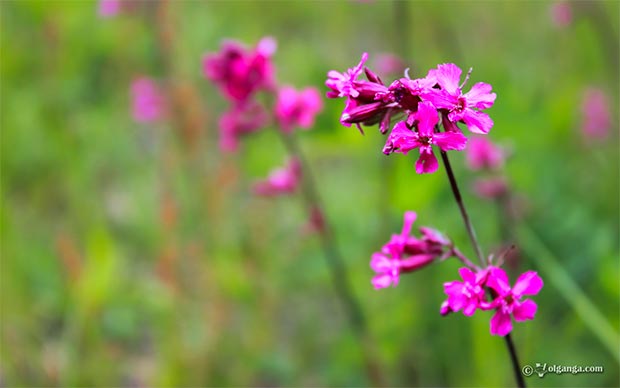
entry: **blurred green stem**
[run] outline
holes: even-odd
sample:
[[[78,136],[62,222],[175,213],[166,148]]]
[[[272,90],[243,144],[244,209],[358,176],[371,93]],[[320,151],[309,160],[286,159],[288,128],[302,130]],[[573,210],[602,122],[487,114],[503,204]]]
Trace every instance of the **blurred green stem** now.
[[[386,386],[377,361],[374,356],[368,333],[367,322],[359,303],[351,288],[345,264],[338,250],[333,231],[325,214],[323,205],[317,189],[317,184],[295,136],[295,133],[286,134],[282,130],[276,129],[291,157],[297,158],[301,164],[302,174],[302,194],[311,222],[314,218],[314,214],[318,212],[322,221],[317,229],[330,272],[333,285],[339,298],[343,305],[352,327],[362,342],[363,352],[367,368],[368,377],[374,386]]]
[[[454,197],[457,203],[470,239],[482,266],[486,267],[483,253],[475,234],[472,224],[466,209],[461,195],[446,152],[441,150],[441,155]],[[525,387],[525,382],[521,370],[516,350],[510,334],[507,334],[504,338],[509,352],[513,368],[515,379],[519,387]]]
[[[536,255],[536,259],[539,264],[540,268],[545,274],[545,278],[549,280],[575,311],[580,316],[584,322],[598,338],[606,349],[610,352],[613,357],[620,362],[620,355],[618,351],[618,346],[620,343],[620,334],[614,330],[612,326],[572,278],[553,253],[544,243],[541,239],[530,227],[525,224],[520,224],[516,229],[520,244],[524,245],[526,251]]]

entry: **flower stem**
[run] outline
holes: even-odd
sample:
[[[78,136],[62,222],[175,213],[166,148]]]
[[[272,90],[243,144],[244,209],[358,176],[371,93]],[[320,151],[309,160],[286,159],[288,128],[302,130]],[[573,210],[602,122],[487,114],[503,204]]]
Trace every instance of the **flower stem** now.
[[[466,209],[452,169],[449,160],[447,153],[445,151],[441,151],[441,157],[447,173],[452,191],[459,208],[470,239],[476,253],[483,267],[486,267],[484,256],[481,248],[476,237],[474,229]],[[507,334],[504,338],[509,352],[516,382],[519,387],[524,388],[526,385],[521,370],[516,350],[510,334]]]
[[[474,229],[466,209],[454,175],[447,155],[445,151],[441,151],[441,155],[450,183],[451,188],[457,203],[472,245],[480,262],[483,267],[486,267],[486,262],[480,246],[477,239]]]
[[[373,354],[372,345],[368,333],[367,322],[358,300],[354,295],[348,278],[348,274],[342,258],[337,247],[333,232],[326,217],[321,199],[318,192],[316,182],[302,151],[296,140],[294,133],[287,134],[277,130],[289,154],[298,159],[302,170],[302,195],[308,212],[311,218],[315,212],[319,212],[322,222],[318,229],[320,240],[330,271],[333,285],[340,300],[344,307],[350,323],[361,342],[367,370],[368,377],[374,386],[386,386],[378,363]]]

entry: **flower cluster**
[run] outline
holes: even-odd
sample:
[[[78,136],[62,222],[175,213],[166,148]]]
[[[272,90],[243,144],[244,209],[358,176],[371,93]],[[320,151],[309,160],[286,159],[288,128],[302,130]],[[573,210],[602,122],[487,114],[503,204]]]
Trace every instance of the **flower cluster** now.
[[[482,269],[472,264],[454,245],[450,240],[434,229],[424,227],[420,228],[421,237],[411,235],[412,226],[416,218],[416,212],[409,211],[404,213],[404,223],[400,234],[394,234],[381,250],[372,255],[370,266],[376,274],[371,281],[375,289],[379,289],[398,285],[401,274],[416,271],[434,262],[454,257],[467,265],[459,270],[462,280],[444,283],[444,290],[448,298],[442,305],[440,311],[443,316],[453,312],[462,311],[464,315],[471,316],[478,310],[496,310],[490,324],[490,330],[493,335],[503,336],[512,331],[512,318],[521,321],[533,319],[538,306],[530,299],[523,300],[523,295],[536,295],[544,285],[542,279],[533,271],[526,272],[520,276],[512,289],[503,269],[490,264]]]
[[[231,104],[230,109],[221,116],[219,123],[220,131],[219,144],[221,151],[232,152],[238,150],[240,138],[260,130],[270,124],[274,124],[284,136],[290,136],[296,128],[310,129],[314,124],[315,117],[322,109],[322,101],[319,91],[312,86],[300,90],[288,85],[279,86],[275,81],[275,67],[272,61],[277,45],[273,38],[267,37],[260,40],[255,48],[249,49],[240,43],[232,41],[225,41],[219,52],[205,55],[202,62],[204,75],[216,85],[222,94]],[[270,197],[294,194],[302,182],[303,174],[301,161],[296,155],[292,155],[286,165],[272,171],[266,178],[255,183],[252,190],[256,195]],[[324,218],[320,208],[314,206],[309,210],[308,223],[305,229],[309,231],[319,231],[324,229]],[[260,99],[258,93],[266,93],[270,98]],[[261,101],[273,102],[271,107]]]
[[[469,92],[463,93],[462,89],[468,78],[460,85],[462,70],[452,63],[438,65],[436,69],[431,69],[424,78],[410,79],[407,75],[394,81],[388,86],[384,84],[380,77],[364,65],[369,55],[364,52],[358,65],[342,73],[333,70],[327,73],[328,78],[325,84],[330,89],[327,93],[327,98],[346,98],[346,103],[339,122],[346,126],[356,125],[363,134],[362,125],[373,125],[378,123],[381,133],[387,133],[392,125],[393,117],[397,119],[383,149],[384,154],[398,152],[405,154],[414,149],[419,149],[420,156],[416,164],[416,173],[433,173],[438,169],[438,163],[433,151],[433,144],[442,151],[457,150],[461,151],[466,148],[467,139],[458,127],[458,123],[464,124],[471,133],[487,134],[493,125],[493,121],[483,110],[492,107],[497,94],[491,92],[492,86],[482,82],[474,84]],[[439,122],[443,126],[444,132],[439,132]],[[359,79],[363,72],[367,80]]]
[[[410,235],[413,224],[417,216],[415,212],[405,212],[402,233],[393,235],[389,241],[382,247],[381,251],[373,254],[370,265],[377,274],[371,281],[375,289],[385,288],[391,285],[396,286],[399,281],[399,277],[401,273],[411,272],[426,266],[438,259],[443,259],[451,255],[451,242],[436,230],[424,227],[420,228],[421,238]]]
[[[275,81],[275,67],[271,59],[278,46],[273,38],[267,37],[260,40],[255,48],[249,49],[240,43],[233,41],[225,41],[219,52],[205,55],[202,62],[204,75],[216,85],[222,94],[231,104],[231,108],[223,114],[220,120],[220,150],[232,153],[238,149],[239,139],[243,136],[255,132],[268,125],[271,115],[281,131],[289,133],[296,127],[308,129],[313,125],[315,116],[322,110],[322,102],[317,88],[307,88],[299,91],[290,86],[278,86]],[[276,102],[272,109],[266,109],[256,96],[260,92],[272,94]]]
[[[442,305],[441,310],[442,315],[462,310],[464,315],[471,316],[478,310],[496,310],[490,322],[490,330],[493,335],[505,336],[512,331],[512,317],[516,321],[522,321],[534,319],[537,309],[536,303],[529,299],[523,300],[524,295],[537,295],[543,286],[543,281],[535,271],[529,271],[522,274],[511,289],[506,272],[501,268],[490,266],[476,272],[464,267],[458,271],[463,281],[455,281],[444,283],[444,290],[448,298]]]

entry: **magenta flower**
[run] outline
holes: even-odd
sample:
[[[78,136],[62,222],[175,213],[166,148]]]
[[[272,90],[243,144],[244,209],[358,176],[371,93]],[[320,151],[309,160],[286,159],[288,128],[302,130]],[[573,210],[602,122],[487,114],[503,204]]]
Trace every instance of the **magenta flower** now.
[[[278,92],[275,108],[275,117],[281,129],[285,132],[291,132],[295,126],[307,129],[313,126],[315,116],[322,108],[322,101],[319,93],[316,88],[308,88],[298,91],[289,86],[283,86]]]
[[[152,123],[161,119],[165,116],[167,109],[166,104],[166,100],[162,91],[153,79],[146,77],[140,77],[133,80],[131,85],[132,105],[132,114],[135,121],[139,123]]]
[[[445,256],[445,248],[451,246],[451,242],[435,230],[428,228],[421,228],[423,236],[421,239],[410,235],[413,224],[417,216],[415,212],[407,211],[404,215],[403,227],[400,234],[396,234],[392,235],[389,241],[382,247],[381,251],[373,254],[371,258],[370,267],[378,274],[372,279],[372,283],[375,289],[385,288],[391,285],[396,286],[399,281],[399,275],[402,273],[411,272],[430,264],[437,259]]]
[[[233,41],[225,41],[222,45],[221,52],[208,54],[203,59],[203,70],[206,77],[218,85],[226,97],[236,103],[245,103],[252,94],[261,89],[269,89],[273,88],[274,69],[270,58],[276,49],[276,43],[272,38],[268,37],[262,39],[254,50],[248,50],[240,43]]]
[[[466,163],[471,170],[479,170],[483,169],[492,170],[500,169],[504,164],[505,154],[502,148],[493,143],[485,137],[474,137],[470,139],[466,152]]]
[[[121,0],[99,0],[98,7],[98,13],[100,17],[104,18],[108,18],[116,16],[120,12],[121,8]]]
[[[219,122],[220,130],[220,134],[219,145],[221,150],[227,152],[233,152],[237,150],[239,138],[244,135],[255,132],[264,126],[268,120],[268,114],[258,103],[250,103],[236,106],[222,115]]]
[[[582,132],[584,136],[589,139],[595,138],[602,139],[608,136],[611,125],[611,114],[609,108],[609,101],[607,96],[602,89],[595,88],[589,88],[584,91],[581,108],[582,116]]]
[[[550,12],[551,20],[554,25],[559,28],[563,28],[569,26],[572,21],[572,8],[568,1],[556,1],[551,4],[550,8]]]
[[[363,53],[360,61],[356,67],[348,69],[345,73],[340,73],[334,70],[328,72],[328,78],[325,85],[332,90],[325,95],[329,98],[352,97],[358,97],[359,93],[356,89],[355,83],[363,70],[364,64],[368,58],[368,53]]]
[[[496,94],[491,92],[492,87],[488,84],[480,82],[475,84],[468,93],[463,94],[459,84],[462,70],[453,64],[449,63],[440,65],[436,69],[431,71],[437,82],[441,88],[437,89],[433,88],[427,89],[421,93],[422,100],[430,101],[438,110],[447,115],[450,123],[464,122],[470,131],[475,133],[484,134],[488,133],[494,123],[487,114],[479,111],[488,108],[492,106],[496,98]]]
[[[257,195],[264,196],[274,196],[290,194],[295,192],[301,180],[301,165],[298,159],[292,158],[284,167],[273,170],[265,180],[258,182],[254,185],[254,191]]]
[[[406,154],[411,150],[416,148],[420,148],[420,156],[416,164],[416,171],[418,174],[435,172],[438,168],[438,163],[432,149],[432,145],[438,146],[442,151],[455,150],[464,150],[467,140],[465,136],[459,132],[435,132],[435,127],[439,120],[439,115],[431,103],[425,101],[418,104],[418,111],[411,116],[417,125],[417,131],[410,130],[407,122],[401,121],[395,125],[386,142],[383,151],[386,155],[395,152]]]
[[[490,304],[485,301],[485,285],[489,272],[487,269],[481,271],[476,274],[469,269],[464,267],[458,270],[463,282],[455,281],[444,283],[444,290],[448,297],[441,310],[442,315],[446,315],[449,312],[455,312],[463,309],[463,315],[470,316],[479,308],[485,310],[492,308]]]
[[[494,290],[497,296],[492,304],[496,311],[490,322],[490,330],[493,335],[505,336],[512,331],[512,316],[517,322],[533,319],[537,311],[537,307],[536,303],[529,299],[521,300],[524,295],[537,295],[543,286],[543,282],[539,275],[533,271],[529,271],[521,275],[515,283],[514,287],[510,288],[508,278],[504,270],[497,268],[492,268],[487,279],[487,286]]]

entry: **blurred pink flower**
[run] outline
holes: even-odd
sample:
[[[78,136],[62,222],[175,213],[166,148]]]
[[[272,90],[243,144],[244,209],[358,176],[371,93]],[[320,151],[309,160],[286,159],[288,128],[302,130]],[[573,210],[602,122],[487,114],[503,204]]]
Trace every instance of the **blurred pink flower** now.
[[[508,191],[508,185],[505,179],[501,177],[496,177],[492,178],[481,178],[474,181],[473,188],[474,192],[479,196],[483,198],[490,199],[494,199],[506,195]]]
[[[611,125],[611,116],[609,108],[609,102],[608,97],[603,90],[596,88],[589,88],[584,91],[583,95],[581,108],[582,116],[582,129],[583,135],[587,138],[595,138],[602,139],[608,136]]]
[[[100,17],[104,18],[108,18],[116,16],[120,12],[121,8],[121,0],[99,0],[98,7],[98,13]]]
[[[512,288],[510,287],[507,275],[503,269],[493,267],[490,271],[487,282],[487,286],[495,291],[497,295],[492,304],[496,311],[490,322],[490,330],[493,335],[505,336],[512,331],[512,316],[517,321],[531,320],[535,316],[537,309],[536,303],[529,299],[521,300],[524,295],[537,295],[543,286],[543,281],[537,273],[533,271],[529,271],[522,274],[517,280]]]
[[[438,163],[432,149],[433,144],[437,146],[443,151],[454,150],[463,150],[466,146],[467,138],[460,132],[435,132],[435,126],[439,121],[438,113],[430,102],[423,101],[418,104],[418,111],[413,114],[414,121],[418,123],[418,131],[412,131],[404,121],[397,123],[388,137],[383,150],[384,154],[389,154],[393,152],[398,152],[406,154],[411,150],[416,148],[420,148],[420,156],[416,164],[416,171],[418,174],[435,172],[438,168]]]
[[[500,169],[504,164],[505,154],[502,148],[496,145],[485,137],[472,137],[469,142],[466,152],[466,162],[469,168],[473,170],[479,170],[483,169],[492,170]]]
[[[401,58],[396,55],[389,53],[382,53],[377,55],[374,61],[377,73],[382,74],[397,74],[402,75],[406,67],[405,62]]]
[[[227,152],[233,152],[237,150],[239,138],[244,135],[254,132],[265,126],[268,120],[268,115],[264,108],[256,103],[246,103],[248,104],[236,105],[222,115],[219,122],[220,132],[219,146],[222,151]]]
[[[206,77],[218,85],[226,97],[236,103],[245,103],[252,94],[261,89],[272,89],[274,80],[274,70],[271,58],[276,49],[276,42],[271,36],[262,39],[254,50],[248,50],[240,43],[233,41],[224,41],[220,52],[207,54],[203,58],[203,71]]]
[[[273,170],[265,180],[258,182],[254,185],[254,191],[257,195],[264,196],[273,196],[284,195],[294,193],[300,183],[302,174],[300,161],[292,157],[284,167]]]
[[[562,28],[566,27],[571,24],[572,20],[572,8],[568,1],[557,1],[552,3],[549,10],[552,23],[557,27]]]
[[[317,89],[311,87],[298,91],[289,86],[284,86],[279,89],[275,109],[275,117],[281,129],[285,132],[291,132],[295,126],[307,129],[313,126],[315,116],[322,108],[322,102],[321,97]]]
[[[132,113],[135,121],[141,123],[150,123],[155,122],[163,118],[167,111],[166,100],[161,89],[153,79],[144,76],[134,79],[131,85],[132,103]]]
[[[421,228],[422,235],[421,239],[411,235],[412,226],[418,216],[412,210],[404,213],[404,220],[401,233],[392,235],[390,239],[382,248],[380,252],[376,252],[371,256],[370,268],[378,274],[371,280],[375,289],[385,288],[391,285],[396,286],[399,281],[399,274],[406,272],[411,272],[430,264],[444,255],[446,249],[452,243],[434,229],[426,228]]]

